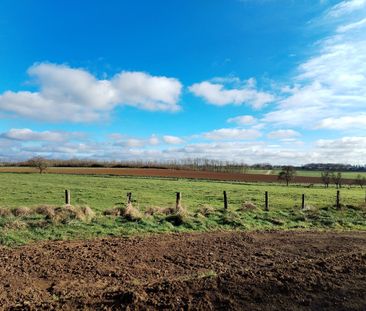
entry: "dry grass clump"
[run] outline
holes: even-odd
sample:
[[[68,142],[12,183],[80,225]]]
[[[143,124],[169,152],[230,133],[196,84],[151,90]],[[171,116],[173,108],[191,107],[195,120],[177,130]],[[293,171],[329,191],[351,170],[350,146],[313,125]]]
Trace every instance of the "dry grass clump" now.
[[[175,225],[180,225],[187,222],[189,217],[188,213],[185,208],[181,206],[176,206],[178,207],[152,207],[148,208],[145,212],[146,215],[151,216],[157,215],[158,216],[163,216],[163,219]]]
[[[228,210],[224,210],[220,219],[219,222],[224,225],[229,225],[235,227],[243,227],[243,223],[241,219],[239,214],[233,211]]]
[[[19,207],[11,209],[12,214],[17,217],[20,217],[30,215],[32,212],[30,208],[26,207]]]
[[[7,217],[11,215],[12,215],[11,210],[7,208],[0,208],[0,217]]]
[[[247,201],[243,203],[239,210],[241,211],[245,211],[252,210],[256,209],[257,207],[254,203],[250,201]]]
[[[52,206],[47,205],[43,205],[36,208],[35,213],[40,214],[38,215],[43,215],[47,218],[45,219],[52,219],[55,215],[55,208]]]
[[[141,220],[142,219],[142,215],[140,211],[132,206],[132,204],[128,204],[124,210],[122,216],[128,220],[133,221]]]
[[[108,209],[103,212],[104,215],[107,216],[111,216],[118,217],[122,215],[123,213],[123,208],[119,207],[115,207],[115,208]]]
[[[197,213],[198,214],[205,216],[203,217],[207,217],[209,216],[215,212],[215,209],[212,207],[208,205],[205,205],[199,209]]]
[[[125,206],[121,207],[120,206],[112,208],[104,211],[104,215],[108,216],[121,217],[127,220],[132,221],[137,221],[142,219],[143,217],[142,213],[130,203]]]
[[[319,210],[314,206],[310,205],[305,205],[303,209],[301,210],[304,211],[315,211]]]
[[[25,222],[18,219],[14,219],[14,220],[9,222],[4,225],[4,229],[12,230],[17,229],[23,229],[27,227],[27,224]]]
[[[56,224],[60,223],[65,224],[69,223],[71,221],[76,220],[84,222],[89,222],[95,218],[95,212],[88,206],[75,206],[67,205],[59,207],[55,207],[47,205],[43,205],[33,209],[26,207],[15,208],[7,211],[6,209],[0,209],[0,216],[12,216],[16,217],[4,225],[4,228],[11,229],[21,229],[28,226],[33,227],[43,227],[51,223]],[[33,219],[29,219],[25,222],[18,218],[31,215],[41,215],[45,216],[45,220]]]
[[[90,207],[86,206],[80,206],[64,205],[66,206],[58,207],[54,208],[54,215],[49,218],[53,223],[62,223],[64,224],[69,222],[73,220],[78,220],[84,222],[90,222],[94,217],[95,219],[95,213]]]
[[[82,219],[79,219],[85,222],[89,222],[94,219],[96,215],[94,211],[88,206],[86,205],[84,205],[79,207],[80,211],[81,210]]]
[[[171,207],[165,207],[167,208],[160,207],[156,206],[158,207],[152,207],[148,208],[145,212],[145,214],[150,216],[157,215],[168,215],[173,214],[176,210],[175,208]]]
[[[174,225],[178,225],[178,226],[188,222],[189,220],[189,215],[186,209],[181,206],[178,206],[172,213],[167,215],[165,219],[165,220],[170,222]]]

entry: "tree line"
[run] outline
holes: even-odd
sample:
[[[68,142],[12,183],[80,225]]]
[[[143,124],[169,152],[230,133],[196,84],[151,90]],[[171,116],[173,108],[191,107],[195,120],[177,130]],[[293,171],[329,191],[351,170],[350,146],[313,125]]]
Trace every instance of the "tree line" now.
[[[326,189],[327,188],[328,188],[331,183],[335,183],[334,184],[338,190],[340,188],[342,187],[342,172],[338,172],[325,170],[321,172],[321,179]],[[278,180],[280,181],[284,181],[288,187],[290,182],[294,180],[296,175],[296,171],[295,167],[291,166],[283,166],[281,170],[278,175]],[[362,189],[364,185],[365,187],[366,185],[366,177],[365,177],[360,174],[358,174],[354,180],[353,184],[360,186]]]
[[[157,161],[100,161],[79,159],[59,160],[47,159],[43,157],[37,156],[26,161],[11,163],[2,163],[3,166],[34,167],[38,169],[41,174],[49,167],[79,167],[124,168],[149,168],[172,169],[198,170],[203,171],[238,173],[247,173],[249,169],[264,169],[268,170],[275,169],[280,169],[278,176],[278,181],[284,181],[287,186],[295,179],[298,167],[292,166],[273,166],[267,163],[250,165],[243,163],[206,159],[202,158],[178,160],[161,162]],[[329,164],[324,164],[325,169],[321,171],[321,179],[326,189],[333,182],[337,189],[342,187],[342,172],[328,169]],[[366,186],[366,178],[359,173],[354,180],[354,184],[361,187]],[[333,167],[342,167],[338,163]]]

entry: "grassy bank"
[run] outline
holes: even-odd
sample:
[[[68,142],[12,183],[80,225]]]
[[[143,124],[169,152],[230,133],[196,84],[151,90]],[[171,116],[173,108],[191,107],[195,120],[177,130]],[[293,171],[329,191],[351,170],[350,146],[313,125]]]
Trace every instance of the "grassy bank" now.
[[[364,202],[365,190],[358,187],[341,189],[342,210],[334,209],[336,188],[325,189],[319,185],[309,189],[299,185],[286,186],[273,184],[252,184],[168,179],[65,175],[47,174],[24,174],[2,173],[0,177],[0,208],[12,210],[21,207],[28,207],[30,211],[22,215],[8,214],[0,217],[0,243],[8,245],[23,244],[34,240],[85,238],[112,235],[127,235],[137,233],[229,229],[251,230],[262,229],[294,229],[298,228],[321,229],[343,229],[366,230],[365,208],[361,206]],[[75,217],[59,222],[54,221],[45,215],[36,213],[36,208],[44,204],[53,208],[63,206],[65,189],[71,190],[71,204],[77,207],[89,206],[95,213],[95,217],[87,222]],[[122,216],[104,215],[104,211],[117,207],[124,207],[127,192],[132,192],[132,205],[141,213],[141,219],[131,221]],[[177,191],[182,192],[182,201],[185,216],[177,222],[174,218],[175,195]],[[264,191],[269,191],[270,212],[264,211]],[[227,190],[229,202],[228,212],[223,210],[223,190]],[[305,193],[307,210],[301,211],[301,193]],[[165,211],[171,207],[170,214]]]

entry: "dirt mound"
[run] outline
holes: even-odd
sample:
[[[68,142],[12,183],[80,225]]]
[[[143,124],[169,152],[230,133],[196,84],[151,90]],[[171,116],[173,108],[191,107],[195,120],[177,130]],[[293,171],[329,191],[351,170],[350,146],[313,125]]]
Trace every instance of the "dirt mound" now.
[[[366,232],[349,232],[343,233],[289,232],[223,233],[208,233],[156,235],[145,237],[121,238],[110,238],[87,241],[61,242],[48,242],[11,249],[0,247],[0,310],[73,310],[77,309],[90,310],[152,310],[156,309],[193,310],[366,310]]]

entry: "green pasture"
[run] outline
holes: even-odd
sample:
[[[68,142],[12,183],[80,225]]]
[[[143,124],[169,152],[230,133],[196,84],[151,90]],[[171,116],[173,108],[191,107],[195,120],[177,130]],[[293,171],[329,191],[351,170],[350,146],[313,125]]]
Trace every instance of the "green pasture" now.
[[[43,217],[32,215],[19,217],[7,216],[0,216],[0,244],[15,245],[38,240],[52,239],[52,240],[96,237],[112,235],[118,236],[139,233],[224,230],[309,229],[366,230],[365,205],[365,189],[354,187],[340,189],[342,207],[339,211],[334,207],[336,195],[336,188],[325,189],[319,184],[310,189],[300,185],[266,184],[204,181],[181,179],[136,178],[128,177],[83,175],[0,173],[0,209],[12,209],[18,207],[28,207],[33,209],[41,205],[62,206],[64,202],[64,189],[71,190],[71,205],[88,205],[96,214],[96,218],[89,223],[75,221],[65,224],[48,224],[43,221],[42,226],[36,225]],[[128,221],[120,217],[104,216],[103,211],[126,203],[126,192],[132,192],[132,205],[143,213],[148,210],[175,206],[175,195],[178,191],[182,193],[182,203],[187,212],[187,218],[183,223],[178,225],[170,222],[165,215],[144,216],[140,221]],[[270,211],[264,211],[264,192],[269,191]],[[229,207],[227,211],[223,210],[223,190],[228,192]],[[301,196],[304,192],[308,211],[301,211]],[[242,209],[246,201],[256,205],[254,209]],[[8,224],[20,220],[23,226],[15,227]],[[211,211],[206,215],[202,215],[205,209]]]
[[[281,171],[279,169],[267,170],[255,169],[251,169],[246,172],[249,174],[260,174],[275,175],[279,175],[277,174]],[[299,176],[317,177],[321,177],[321,171],[316,171],[300,170],[296,170],[296,175]],[[342,173],[342,177],[346,179],[355,179],[359,175],[366,178],[366,172],[352,172],[346,171],[348,172],[340,172]]]

